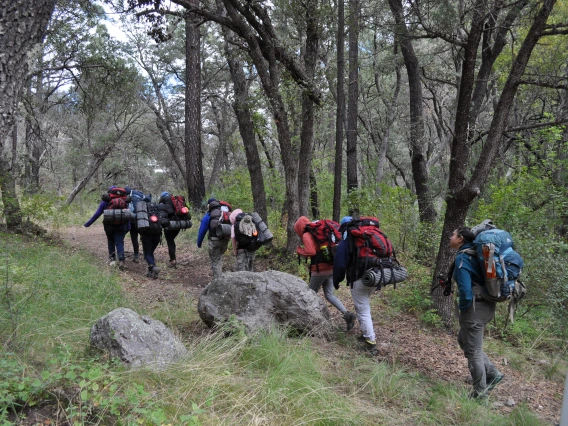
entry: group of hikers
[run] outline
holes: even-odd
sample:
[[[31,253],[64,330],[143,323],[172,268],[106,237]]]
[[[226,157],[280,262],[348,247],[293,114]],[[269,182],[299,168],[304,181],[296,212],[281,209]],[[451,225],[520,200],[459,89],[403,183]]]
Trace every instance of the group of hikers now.
[[[370,299],[374,292],[389,284],[396,284],[406,279],[407,271],[398,262],[392,243],[379,226],[379,219],[369,216],[343,217],[339,223],[326,219],[313,221],[303,215],[295,221],[294,229],[302,243],[296,250],[298,256],[309,260],[309,288],[317,293],[322,288],[326,300],[342,314],[348,331],[354,328],[357,319],[362,333],[357,339],[371,355],[378,354],[376,339],[371,313]],[[507,232],[496,229],[489,219],[473,229],[461,226],[452,233],[449,245],[458,251],[449,273],[440,281],[446,295],[451,294],[451,281],[457,284],[460,331],[458,335],[458,343],[468,361],[468,368],[474,381],[470,398],[483,399],[505,377],[482,350],[485,325],[495,316],[496,303],[511,299],[515,292],[515,285],[523,265],[522,259],[512,248],[512,239]],[[83,225],[88,228],[101,215],[110,216],[113,203],[128,217],[127,206],[115,201],[112,193],[129,194],[130,209],[135,213],[127,222],[117,224],[116,213],[112,216],[115,222],[103,221],[108,242],[109,264],[117,263],[120,269],[124,268],[124,240],[126,233],[130,231],[134,253],[133,262],[139,262],[138,236],[141,236],[144,258],[148,264],[148,277],[157,278],[159,270],[155,265],[154,251],[160,242],[162,229],[168,246],[169,267],[176,268],[176,250],[175,239],[181,230],[191,227],[190,215],[183,197],[173,196],[167,191],[162,192],[156,207],[149,196],[126,188],[111,187],[91,219]],[[211,198],[207,201],[207,211],[201,221],[196,244],[200,249],[206,236],[213,278],[222,275],[223,257],[231,240],[237,271],[252,271],[256,250],[271,240],[273,236],[257,213],[246,213],[224,201]],[[355,312],[349,311],[334,293],[344,279],[349,287]],[[161,225],[160,232],[149,232],[154,210]],[[139,200],[131,206],[136,194]]]

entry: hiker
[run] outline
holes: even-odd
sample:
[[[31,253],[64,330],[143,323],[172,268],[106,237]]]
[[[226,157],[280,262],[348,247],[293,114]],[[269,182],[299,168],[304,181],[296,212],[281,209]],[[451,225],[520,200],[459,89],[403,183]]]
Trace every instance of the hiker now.
[[[250,215],[244,216],[242,209],[236,209],[230,214],[231,232],[231,237],[233,252],[236,258],[236,271],[254,271],[253,264],[255,257],[256,251],[260,246],[262,244],[255,244],[258,234],[256,227],[254,224]],[[250,242],[249,239],[255,240]],[[238,240],[242,241],[241,245]]]
[[[319,289],[323,287],[324,295],[325,299],[343,314],[348,331],[352,329],[356,318],[355,314],[347,310],[340,300],[335,296],[333,286],[333,264],[324,259],[320,248],[315,238],[311,233],[306,231],[306,226],[311,222],[307,217],[301,216],[294,225],[294,229],[296,233],[301,239],[303,247],[297,247],[295,252],[299,255],[310,259],[309,271],[310,275],[309,288],[318,293]]]
[[[484,281],[483,272],[477,259],[472,255],[463,251],[473,248],[474,234],[468,227],[460,227],[452,233],[450,240],[450,247],[458,250],[454,263],[453,279],[457,284],[459,300],[459,320],[460,328],[458,336],[458,342],[468,361],[468,367],[472,377],[474,390],[470,393],[470,398],[481,399],[486,398],[488,393],[502,380],[504,376],[489,359],[482,349],[484,329],[494,316],[497,303],[485,300],[480,295]]]
[[[201,248],[204,239],[206,234],[208,235],[208,251],[211,262],[211,268],[214,279],[222,274],[223,255],[227,250],[230,237],[230,221],[229,216],[232,209],[230,205],[226,202],[218,200],[214,198],[210,198],[207,203],[208,210],[202,219],[197,239],[197,247]],[[229,229],[228,233],[222,233],[220,237],[217,234],[217,228],[219,224],[227,225]]]
[[[147,270],[146,277],[150,278],[157,279],[160,270],[156,265],[154,254],[155,250],[161,241],[162,230],[160,212],[157,204],[151,202],[151,194],[144,197],[145,202],[140,206],[142,210],[139,209],[137,213],[137,226],[141,236],[144,258],[148,265]]]
[[[109,266],[116,266],[116,258],[118,254],[118,268],[123,271],[124,268],[124,262],[125,258],[124,249],[124,242],[125,236],[128,231],[128,223],[114,224],[105,224],[103,225],[107,240],[109,257],[108,262]],[[89,228],[103,213],[109,206],[110,202],[102,200],[93,216],[82,226]],[[108,189],[108,193],[117,187],[116,186],[112,186]]]
[[[139,251],[140,247],[139,240],[139,234],[136,221],[134,221],[129,223],[129,231],[132,244],[133,248],[133,257],[132,261],[135,263],[139,263]],[[125,188],[130,195],[131,199],[129,206],[130,210],[134,213],[136,213],[136,203],[140,201],[144,198],[143,192],[136,190],[132,190],[128,185]]]
[[[351,294],[356,314],[362,333],[357,340],[365,345],[365,349],[375,356],[378,352],[376,346],[376,338],[371,314],[370,299],[371,295],[375,292],[376,288],[365,286],[361,278],[357,276],[355,269],[357,268],[357,259],[352,259],[352,257],[357,255],[355,251],[351,252],[349,248],[349,239],[347,226],[352,220],[351,216],[346,216],[340,221],[343,233],[343,238],[339,244],[335,255],[333,267],[333,285],[335,289],[339,289],[339,283],[345,278],[347,278],[347,283],[350,287]]]
[[[177,268],[176,259],[176,247],[175,238],[180,234],[180,229],[170,230],[168,228],[164,228],[164,235],[167,244],[169,257],[169,262],[167,266],[170,268]],[[171,193],[165,191],[160,194],[159,204],[170,204],[173,206],[171,199]],[[175,212],[169,216],[175,219]]]

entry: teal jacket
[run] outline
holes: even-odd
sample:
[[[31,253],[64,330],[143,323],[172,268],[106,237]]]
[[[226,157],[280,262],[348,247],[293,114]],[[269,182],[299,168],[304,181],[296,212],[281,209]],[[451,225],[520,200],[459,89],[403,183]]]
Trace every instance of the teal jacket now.
[[[466,249],[474,249],[473,243],[469,243],[461,246],[455,259],[455,266],[453,274],[453,279],[457,284],[459,300],[458,306],[461,312],[467,311],[471,306],[474,299],[473,288],[474,282],[482,286],[484,282],[483,273],[477,257],[463,252]]]

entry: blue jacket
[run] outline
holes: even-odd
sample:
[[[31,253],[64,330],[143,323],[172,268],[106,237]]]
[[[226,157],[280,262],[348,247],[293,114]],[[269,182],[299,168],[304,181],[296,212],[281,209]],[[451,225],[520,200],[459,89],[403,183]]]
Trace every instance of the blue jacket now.
[[[99,204],[98,208],[94,214],[84,225],[85,227],[89,227],[91,225],[101,216],[108,205],[108,203],[104,201],[103,201]]]
[[[333,268],[333,283],[335,288],[338,289],[339,287],[339,283],[345,278],[348,267],[350,261],[349,254],[349,247],[348,240],[344,239],[338,244],[336,253],[334,257]]]
[[[210,216],[209,212],[207,212],[201,220],[201,222],[198,234],[197,240],[197,244],[198,248],[201,248],[202,243],[208,230],[209,230]]]
[[[468,249],[474,249],[473,243],[469,243],[461,246],[459,249],[455,259],[455,266],[453,274],[453,278],[457,284],[458,290],[459,302],[458,306],[461,312],[465,312],[471,307],[474,297],[472,288],[474,282],[480,285],[484,284],[483,272],[476,257],[466,253],[459,253],[463,250]]]

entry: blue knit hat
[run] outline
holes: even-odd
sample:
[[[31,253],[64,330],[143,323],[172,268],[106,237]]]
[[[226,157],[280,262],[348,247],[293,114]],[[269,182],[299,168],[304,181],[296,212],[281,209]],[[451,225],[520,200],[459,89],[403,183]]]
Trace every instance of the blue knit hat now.
[[[161,193],[160,197],[170,196],[171,194],[169,192],[165,191]]]
[[[217,201],[216,198],[209,198],[207,202],[207,204],[209,204],[214,201]]]
[[[341,219],[340,224],[342,225],[347,222],[349,222],[353,219],[352,218],[351,216],[346,216]]]

